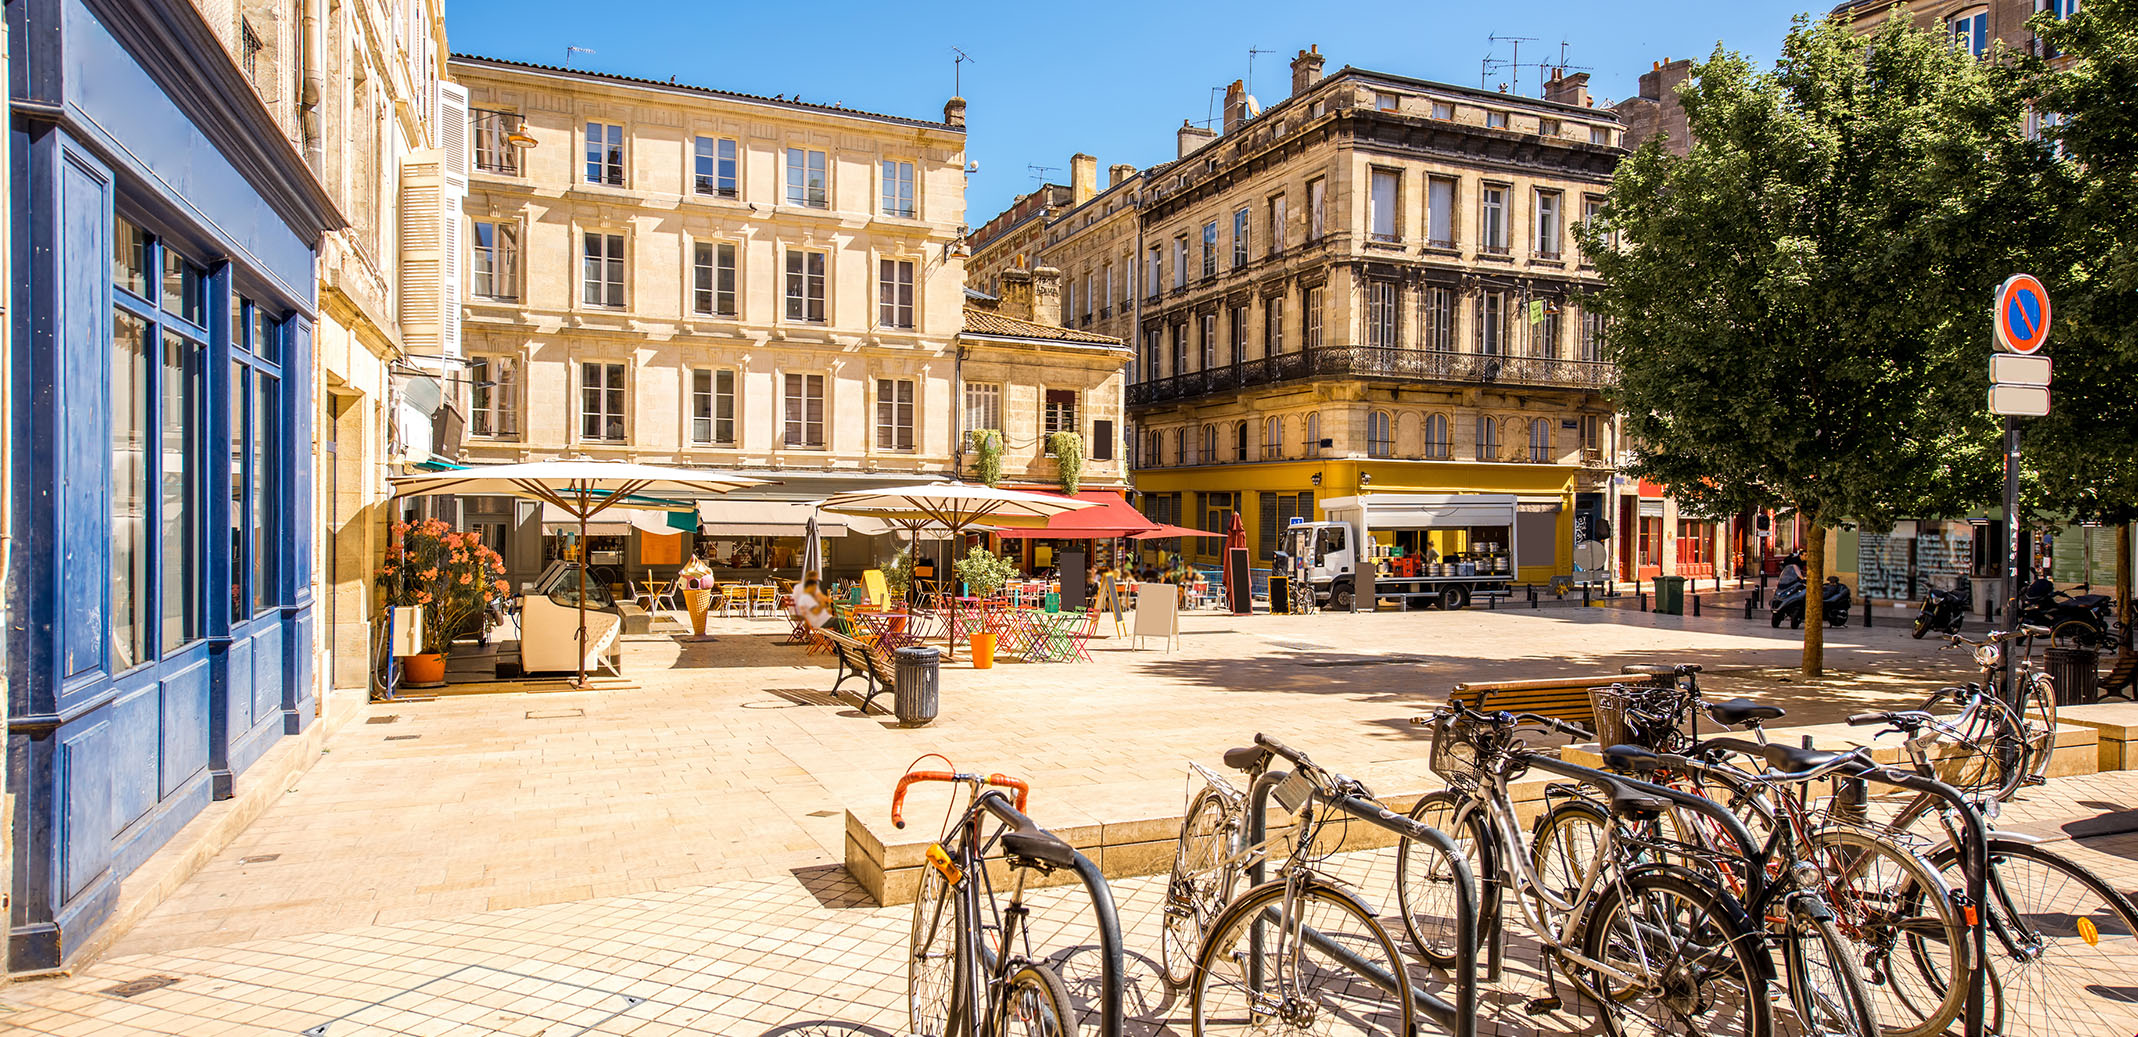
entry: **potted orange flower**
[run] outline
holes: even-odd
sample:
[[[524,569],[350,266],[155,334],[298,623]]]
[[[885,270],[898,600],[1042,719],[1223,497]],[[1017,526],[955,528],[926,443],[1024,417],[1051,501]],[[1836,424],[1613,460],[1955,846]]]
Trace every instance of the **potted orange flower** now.
[[[456,532],[443,520],[393,523],[383,565],[376,572],[376,584],[385,606],[419,606],[424,612],[424,652],[407,660],[405,678],[410,685],[439,684],[444,680],[446,654],[455,636],[466,631],[484,632],[491,606],[509,592],[501,556],[482,543],[477,532]]]

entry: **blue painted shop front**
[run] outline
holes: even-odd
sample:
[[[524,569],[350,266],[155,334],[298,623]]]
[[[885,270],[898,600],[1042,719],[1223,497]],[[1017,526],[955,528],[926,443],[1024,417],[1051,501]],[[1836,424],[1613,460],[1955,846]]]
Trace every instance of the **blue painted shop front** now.
[[[313,721],[311,507],[313,264],[321,234],[341,221],[192,5],[178,0],[10,0],[13,258],[10,449],[16,473],[9,643],[8,788],[14,795],[15,862],[8,964],[17,973],[67,965],[111,914],[124,878],[215,798],[231,796],[274,742]]]

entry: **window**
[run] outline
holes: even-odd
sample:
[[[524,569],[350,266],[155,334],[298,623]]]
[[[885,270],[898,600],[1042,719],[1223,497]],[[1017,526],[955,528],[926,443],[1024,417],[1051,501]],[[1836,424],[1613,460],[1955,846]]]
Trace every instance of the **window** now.
[[[1198,319],[1201,370],[1209,370],[1217,366],[1216,315],[1212,313],[1203,313]]]
[[[1100,282],[1103,287],[1103,294],[1099,304],[1100,316],[1105,317],[1110,315],[1114,302],[1114,266],[1110,262],[1102,267]]]
[[[786,203],[792,205],[823,209],[828,208],[828,186],[826,156],[824,151],[790,147],[786,152]]]
[[[1582,416],[1579,420],[1579,430],[1583,451],[1600,451],[1602,443],[1602,416],[1591,414]]]
[[[1590,140],[1593,145],[1608,146],[1612,143],[1612,135],[1609,128],[1600,126],[1591,126],[1590,131]]]
[[[1715,524],[1707,521],[1688,519],[1679,519],[1676,545],[1678,562],[1682,572],[1691,568],[1699,568],[1706,571],[1712,566],[1714,559]]]
[[[480,298],[509,301],[518,299],[518,226],[516,222],[477,220],[472,224],[471,293]]]
[[[1430,287],[1425,290],[1425,311],[1424,348],[1433,350],[1452,351],[1456,348],[1455,331],[1456,316],[1455,309],[1456,291],[1445,287]]]
[[[1313,517],[1313,497],[1311,491],[1292,493],[1280,493],[1264,491],[1259,494],[1258,554],[1261,560],[1270,561],[1278,549],[1281,532],[1295,518],[1310,522]]]
[[[1376,109],[1382,111],[1397,111],[1400,106],[1400,99],[1398,95],[1383,93],[1375,93]]]
[[[1282,460],[1284,456],[1282,439],[1283,419],[1279,416],[1270,416],[1263,422],[1263,437],[1261,459],[1266,460]]]
[[[240,59],[241,67],[248,79],[258,83],[258,58],[265,45],[248,19],[241,17],[239,26],[240,42]]]
[[[1479,339],[1478,352],[1487,355],[1501,355],[1505,353],[1506,315],[1507,295],[1503,290],[1487,290],[1482,293],[1479,300]]]
[[[1318,177],[1308,183],[1309,228],[1308,242],[1318,242],[1323,238],[1325,231],[1326,180]]]
[[[738,143],[735,139],[698,136],[694,141],[693,170],[694,191],[698,194],[732,199],[739,197]]]
[[[883,215],[912,219],[917,214],[914,163],[907,161],[885,160],[881,162],[881,201]]]
[[[1592,196],[1584,197],[1582,218],[1584,226],[1592,230],[1601,229],[1599,223],[1604,203],[1602,199]],[[1584,266],[1593,265],[1593,260],[1589,255],[1584,255],[1581,260]]]
[[[1555,137],[1561,135],[1561,121],[1555,118],[1539,118],[1539,135],[1546,137]]]
[[[737,316],[736,273],[737,248],[733,243],[699,242],[694,244],[693,311],[699,314],[729,317]]]
[[[1531,336],[1529,356],[1556,360],[1560,354],[1560,321],[1561,309],[1557,303],[1547,300],[1532,302]]]
[[[885,328],[911,329],[915,327],[914,300],[914,261],[884,259],[879,262],[879,324]]]
[[[1454,223],[1455,201],[1455,180],[1435,177],[1428,180],[1428,207],[1426,231],[1429,245],[1436,248],[1453,248],[1456,240]]]
[[[1321,456],[1322,440],[1320,434],[1318,412],[1308,412],[1305,421],[1305,431],[1303,439],[1303,447],[1305,456],[1312,458]]]
[[[1186,372],[1187,366],[1187,325],[1184,321],[1173,324],[1173,331],[1170,373],[1177,376]]]
[[[1988,22],[1988,12],[1986,8],[1973,8],[1953,16],[1948,21],[1948,27],[1953,36],[1956,48],[1977,57],[1983,56],[1988,50],[1989,43]]]
[[[1214,220],[1205,224],[1202,232],[1201,265],[1201,277],[1207,279],[1213,277],[1217,271],[1218,223]]]
[[[820,374],[805,374],[789,373],[784,376],[783,409],[783,444],[789,448],[823,449],[825,445],[824,432],[824,376]]]
[[[478,171],[510,176],[520,175],[520,149],[508,140],[507,135],[522,125],[518,113],[494,110],[475,109],[470,111],[474,138],[474,163]]]
[[[1096,460],[1109,461],[1114,459],[1114,422],[1110,420],[1095,420],[1093,427],[1093,434],[1091,442],[1091,459]]]
[[[590,363],[581,364],[581,439],[620,442],[625,439],[625,369],[622,363]]]
[[[585,182],[592,184],[603,184],[620,187],[625,183],[623,126],[616,124],[590,122],[585,125]]]
[[[250,371],[253,394],[251,408],[251,461],[250,465],[253,545],[252,609],[255,614],[277,607],[280,596],[276,576],[281,544],[278,532],[280,524],[278,447],[281,429],[279,379],[264,368]],[[279,328],[256,310],[256,342],[279,332]]]
[[[1486,113],[1486,126],[1490,128],[1507,128],[1509,123],[1508,112],[1489,110]]]
[[[624,239],[622,235],[587,231],[583,236],[583,284],[582,301],[584,305],[620,308],[625,305],[624,284]]]
[[[1400,175],[1394,171],[1374,170],[1371,174],[1371,184],[1369,197],[1371,240],[1378,242],[1399,242],[1398,199],[1400,188]]]
[[[1451,103],[1435,101],[1431,106],[1431,117],[1437,120],[1452,121],[1454,117],[1454,107]]]
[[[1503,186],[1487,185],[1481,190],[1481,250],[1486,253],[1503,255],[1509,252],[1506,204],[1507,189]]]
[[[1200,427],[1197,445],[1196,464],[1210,464],[1216,462],[1216,445],[1217,437],[1215,424],[1205,423]]]
[[[242,622],[278,604],[281,594],[275,579],[280,547],[278,528],[283,510],[279,505],[280,420],[279,379],[269,365],[278,353],[283,325],[254,301],[234,293],[230,301],[232,359],[230,364],[229,461],[230,611],[232,623]],[[170,254],[166,249],[164,292],[171,291]]]
[[[1228,363],[1238,363],[1246,359],[1247,348],[1247,309],[1244,305],[1232,307],[1229,314],[1228,355]]]
[[[511,439],[518,436],[517,414],[519,403],[519,359],[507,356],[475,356],[470,358],[468,371],[470,380],[470,414],[469,433],[475,436]]]
[[[1450,456],[1450,446],[1449,425],[1446,415],[1435,413],[1425,416],[1423,434],[1423,448],[1424,456],[1429,459],[1444,460]]]
[[[1603,315],[1585,309],[1582,314],[1580,353],[1580,360],[1592,362],[1603,360],[1602,352],[1604,344],[1603,325]]]
[[[877,379],[876,447],[880,450],[909,451],[914,450],[914,398],[915,382],[907,379]]]
[[[1002,428],[1001,406],[1002,388],[999,384],[968,384],[964,388],[965,426],[968,430],[994,430],[999,432]]]
[[[205,344],[181,336],[173,329],[166,329],[162,342],[157,423],[161,436],[157,483],[160,488],[160,597],[162,603],[159,648],[166,653],[202,636],[199,604],[199,541],[196,485],[203,462],[197,418],[198,376]]]
[[[785,283],[785,316],[787,320],[814,323],[825,322],[825,275],[826,253],[791,249],[786,255]]]
[[[1245,421],[1237,421],[1233,428],[1232,460],[1236,462],[1244,462],[1249,460],[1249,424]]]
[[[1536,418],[1529,422],[1529,462],[1542,464],[1553,462],[1552,432],[1554,421],[1547,418]]]
[[[700,369],[691,369],[690,422],[690,443],[699,446],[734,446],[736,442],[736,372],[729,369]]]
[[[1047,389],[1044,398],[1043,431],[1048,434],[1059,432],[1079,432],[1080,428],[1077,417],[1077,394],[1076,390],[1056,389]],[[1048,453],[1052,453],[1051,441],[1048,445]]]
[[[1174,465],[1188,464],[1185,443],[1185,427],[1176,427],[1173,431],[1173,449],[1172,454]]]
[[[1233,214],[1232,237],[1232,269],[1237,270],[1244,268],[1248,264],[1250,244],[1249,209],[1242,207]]]
[[[1322,306],[1324,287],[1319,285],[1305,289],[1303,308],[1303,347],[1308,350],[1319,349],[1322,345]]]
[[[1185,287],[1187,282],[1188,260],[1188,239],[1184,234],[1176,237],[1174,244],[1174,267],[1173,288],[1180,289]]]
[[[1154,300],[1161,292],[1163,263],[1162,248],[1154,245],[1149,248],[1146,266],[1147,295]]]
[[[1479,415],[1476,420],[1476,460],[1486,462],[1497,461],[1499,453],[1498,425],[1490,416]]]
[[[1367,440],[1368,453],[1370,457],[1384,458],[1391,456],[1393,443],[1391,430],[1392,420],[1388,411],[1376,410],[1369,413]]]
[[[162,312],[197,326],[205,328],[207,321],[207,276],[204,270],[186,260],[168,246],[162,248],[162,286],[160,298]],[[271,349],[271,344],[263,342],[262,346]]]
[[[1365,338],[1368,348],[1393,349],[1400,346],[1398,322],[1400,303],[1400,288],[1396,282],[1385,280],[1367,280],[1366,285],[1367,298]]]
[[[114,318],[109,388],[112,459],[109,505],[110,538],[109,670],[115,674],[150,660],[149,566],[151,458],[151,350],[156,346],[152,322],[120,308]]]
[[[1282,252],[1286,244],[1287,226],[1286,197],[1280,193],[1269,200],[1268,249],[1269,254],[1274,256]]]
[[[1540,191],[1535,193],[1535,248],[1536,258],[1544,260],[1558,260],[1562,255],[1561,194],[1556,191]]]
[[[1265,299],[1265,356],[1275,356],[1283,352],[1284,344],[1284,296],[1270,296]]]
[[[1153,379],[1159,377],[1159,360],[1163,334],[1161,328],[1152,327],[1145,329],[1144,342],[1144,356],[1142,361],[1143,369],[1139,374],[1139,380]]]
[[[1088,323],[1096,306],[1096,274],[1087,268],[1083,280],[1083,307],[1082,312],[1084,319]]]

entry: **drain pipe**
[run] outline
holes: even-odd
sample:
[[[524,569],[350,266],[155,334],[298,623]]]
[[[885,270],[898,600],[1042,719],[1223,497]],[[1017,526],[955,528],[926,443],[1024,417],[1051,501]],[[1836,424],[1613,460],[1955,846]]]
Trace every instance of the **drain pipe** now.
[[[323,90],[324,41],[321,26],[321,7],[325,0],[303,0],[301,28],[304,37],[301,49],[302,65],[299,113],[305,160],[316,176],[324,180],[324,158],[321,113]]]

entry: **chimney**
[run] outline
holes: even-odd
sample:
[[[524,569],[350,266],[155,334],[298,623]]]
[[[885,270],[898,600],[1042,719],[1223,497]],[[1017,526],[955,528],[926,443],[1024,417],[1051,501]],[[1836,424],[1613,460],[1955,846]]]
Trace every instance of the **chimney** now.
[[[1040,266],[1031,271],[1031,314],[1028,319],[1036,323],[1048,326],[1062,326],[1061,271],[1051,266]]]
[[[1217,137],[1218,133],[1207,128],[1194,126],[1191,121],[1184,119],[1182,125],[1177,132],[1177,158],[1184,158],[1207,142]]]
[[[1588,107],[1592,104],[1587,87],[1589,74],[1585,72],[1564,76],[1564,69],[1554,68],[1544,88],[1544,100],[1581,107]]]
[[[1246,93],[1243,80],[1237,79],[1225,89],[1223,132],[1229,135],[1247,120],[1246,101]]]
[[[949,126],[956,128],[964,128],[966,124],[966,101],[961,97],[953,97],[946,102],[944,109],[944,122]]]
[[[1298,56],[1291,62],[1292,78],[1292,96],[1298,96],[1321,80],[1325,59],[1318,51],[1318,45],[1312,45],[1309,49],[1298,52]]]
[[[1033,276],[1031,272],[1022,268],[1013,268],[1002,272],[997,311],[1005,316],[1022,320],[1033,320]]]
[[[1097,162],[1094,156],[1078,152],[1070,159],[1072,206],[1079,206],[1097,195]]]
[[[1117,164],[1109,167],[1107,186],[1110,189],[1136,173],[1136,167],[1131,164]]]

